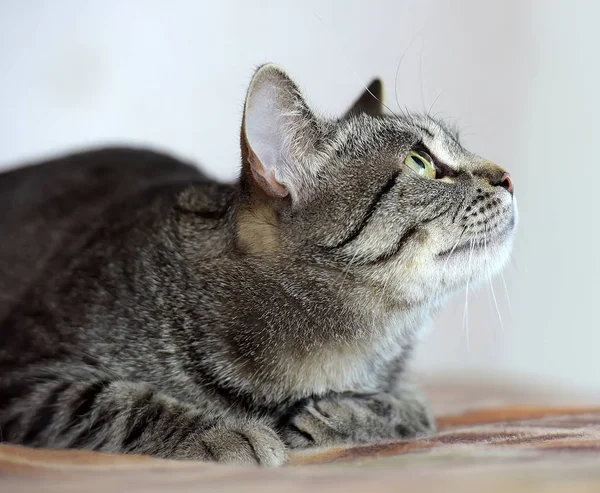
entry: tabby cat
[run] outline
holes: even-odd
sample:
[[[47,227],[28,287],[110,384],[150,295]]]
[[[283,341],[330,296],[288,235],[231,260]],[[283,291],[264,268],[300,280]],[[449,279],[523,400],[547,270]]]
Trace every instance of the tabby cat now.
[[[407,437],[434,431],[434,422],[425,402],[406,374],[406,364],[420,330],[450,294],[499,270],[509,255],[517,217],[511,178],[502,168],[464,149],[453,130],[426,114],[390,114],[382,110],[381,84],[377,79],[340,120],[320,117],[308,107],[295,83],[276,65],[261,66],[252,79],[245,104],[241,135],[241,177],[236,184],[216,183],[195,167],[167,155],[143,149],[114,148],[78,153],[0,174],[0,428],[2,441],[37,447],[68,448],[274,466],[284,464],[289,449]]]

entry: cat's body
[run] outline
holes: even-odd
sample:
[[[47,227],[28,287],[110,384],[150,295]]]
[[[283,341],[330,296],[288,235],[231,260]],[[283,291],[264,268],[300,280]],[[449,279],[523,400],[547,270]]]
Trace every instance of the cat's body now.
[[[409,175],[394,159],[402,158],[422,137],[410,136],[408,123],[377,115],[362,101],[343,121],[314,121],[293,84],[277,69],[268,66],[260,70],[249,93],[242,135],[243,174],[237,185],[217,184],[181,161],[146,150],[108,149],[78,154],[0,175],[0,232],[0,430],[5,441],[30,445],[144,453],[162,457],[231,460],[276,465],[286,460],[282,437],[290,447],[383,439],[429,431],[433,425],[427,409],[404,375],[405,363],[419,330],[447,295],[465,281],[462,262],[469,255],[467,280],[499,267],[507,253],[514,223],[512,186],[503,171],[465,152],[453,139],[441,147],[434,132],[447,132],[430,119],[408,122],[432,137],[428,149],[437,150],[440,189],[424,190],[424,178]],[[483,224],[498,229],[497,259],[490,261],[487,249],[494,246],[490,235],[483,255],[465,252],[460,239]],[[446,162],[461,151],[479,168],[465,173],[478,182],[474,187]],[[418,251],[435,249],[440,263],[422,259]],[[504,217],[476,216],[472,209],[492,212],[497,205]],[[400,211],[408,203],[420,208],[418,219]],[[272,102],[291,103],[284,113],[278,113]],[[272,129],[267,119],[288,118]],[[439,200],[443,188],[454,200]],[[294,169],[294,161],[304,162],[301,172]],[[470,245],[484,241],[475,234]]]

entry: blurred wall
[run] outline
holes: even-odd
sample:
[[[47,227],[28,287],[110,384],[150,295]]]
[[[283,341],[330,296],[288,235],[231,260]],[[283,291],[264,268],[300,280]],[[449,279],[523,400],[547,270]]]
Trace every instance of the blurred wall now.
[[[89,145],[128,143],[152,145],[200,162],[216,178],[234,180],[239,166],[238,133],[245,89],[255,66],[265,61],[277,61],[295,77],[314,106],[326,114],[339,115],[375,74],[387,82],[387,104],[394,108],[426,109],[460,124],[465,145],[513,172],[522,222],[513,257],[502,278],[469,294],[467,314],[463,292],[438,317],[417,358],[422,370],[488,372],[537,377],[558,384],[600,391],[600,324],[597,312],[600,280],[599,229],[596,201],[596,141],[600,78],[597,54],[600,38],[596,24],[600,5],[591,1],[391,1],[225,1],[57,0],[51,3],[32,0],[1,0],[0,7],[0,167],[8,167],[27,160]]]

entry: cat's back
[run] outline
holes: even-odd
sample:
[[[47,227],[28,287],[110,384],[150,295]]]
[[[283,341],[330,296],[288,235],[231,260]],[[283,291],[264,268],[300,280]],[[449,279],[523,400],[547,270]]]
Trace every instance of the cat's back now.
[[[0,208],[3,212],[0,218],[0,226],[5,227],[16,223],[20,226],[33,222],[42,217],[47,220],[61,221],[67,219],[79,208],[94,204],[109,204],[153,187],[189,180],[205,179],[197,168],[165,154],[145,149],[119,148],[106,148],[71,154],[17,168],[0,174]]]
[[[122,203],[130,203],[143,208],[143,202],[134,200],[139,196],[151,196],[154,190],[159,193],[188,184],[207,180],[198,169],[165,154],[143,149],[115,148],[105,148],[97,150],[72,154],[19,168],[0,174],[0,257],[0,292],[5,302],[18,293],[28,288],[48,267],[49,262],[57,256],[77,255],[82,242],[78,241],[94,228],[101,227],[106,211]],[[114,216],[111,220],[114,227]]]

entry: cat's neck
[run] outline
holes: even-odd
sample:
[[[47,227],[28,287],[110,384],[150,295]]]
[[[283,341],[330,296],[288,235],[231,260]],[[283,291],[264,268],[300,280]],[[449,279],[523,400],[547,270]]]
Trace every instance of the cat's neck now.
[[[245,243],[240,244],[239,218],[233,205],[221,206],[220,212],[209,218],[205,207],[200,214],[183,214],[179,220],[184,256],[198,281],[198,296],[210,296],[213,315],[223,324],[224,351],[235,352],[238,344],[245,344],[243,360],[236,362],[230,357],[222,358],[222,366],[214,371],[236,381],[236,385],[255,395],[264,393],[264,399],[277,399],[292,395],[299,397],[333,391],[360,390],[366,392],[378,391],[389,379],[389,369],[412,343],[423,324],[430,317],[431,309],[428,305],[410,303],[389,294],[381,283],[357,276],[335,267],[272,245],[265,250],[254,251]],[[246,232],[256,245],[267,240],[251,228]],[[203,313],[197,313],[198,324],[204,317]],[[262,228],[263,217],[259,217],[257,222]]]

